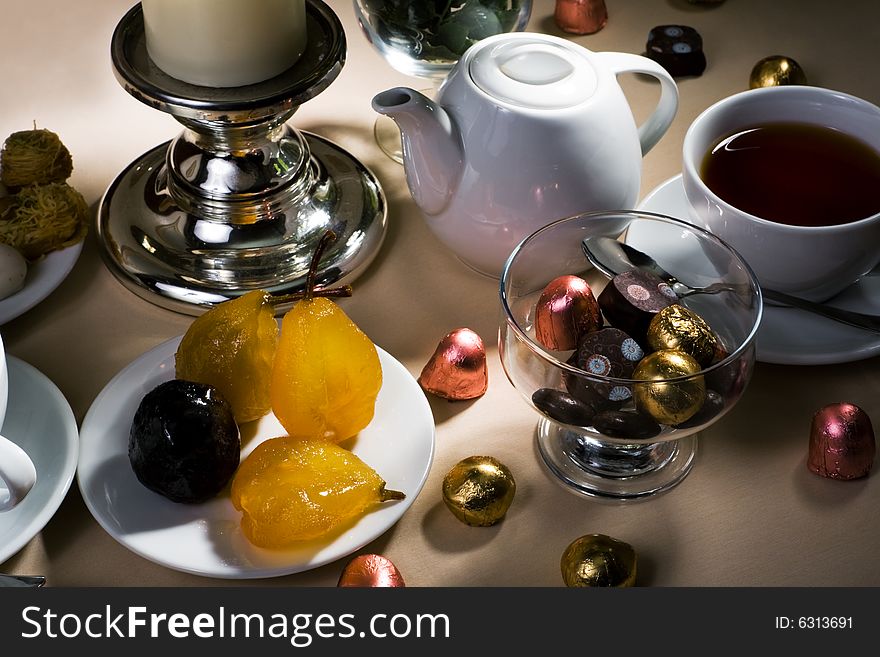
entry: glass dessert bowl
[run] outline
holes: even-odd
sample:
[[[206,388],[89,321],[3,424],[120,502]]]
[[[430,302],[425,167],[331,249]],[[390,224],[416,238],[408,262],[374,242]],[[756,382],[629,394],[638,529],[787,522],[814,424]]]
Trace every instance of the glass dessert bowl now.
[[[509,256],[500,283],[502,315],[499,336],[499,354],[508,379],[541,416],[536,429],[537,448],[546,466],[566,486],[583,495],[619,499],[643,498],[668,490],[682,480],[693,466],[699,433],[723,417],[741,397],[751,377],[756,355],[755,340],[764,305],[754,273],[737,253],[711,233],[680,220],[646,212],[589,212],[554,222],[524,239]],[[583,240],[605,236],[627,245],[632,265],[623,258],[603,274],[586,258]],[[645,255],[671,276],[663,279],[645,268]]]

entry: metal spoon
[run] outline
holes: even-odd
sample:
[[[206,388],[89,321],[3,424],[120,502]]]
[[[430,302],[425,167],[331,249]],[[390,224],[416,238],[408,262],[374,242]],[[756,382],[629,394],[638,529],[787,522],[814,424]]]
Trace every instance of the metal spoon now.
[[[728,291],[736,291],[738,287],[727,284],[717,283],[702,288],[689,286],[680,281],[661,267],[648,255],[615,239],[601,236],[586,237],[581,243],[584,253],[592,265],[610,277],[635,268],[651,272],[669,284],[679,297],[685,297],[691,294],[711,294]],[[841,309],[806,300],[762,287],[762,294],[766,299],[811,312],[845,324],[880,333],[880,317]]]
[[[23,576],[0,574],[0,588],[9,587],[16,588],[38,588],[45,586],[46,578],[43,576]]]

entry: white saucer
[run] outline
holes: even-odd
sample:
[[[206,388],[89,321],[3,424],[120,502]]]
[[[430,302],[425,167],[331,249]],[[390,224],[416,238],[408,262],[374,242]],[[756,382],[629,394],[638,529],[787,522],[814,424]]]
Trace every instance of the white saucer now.
[[[60,506],[73,480],[77,465],[78,435],[76,420],[67,400],[52,382],[34,367],[7,354],[9,377],[9,398],[6,417],[2,429],[2,435],[22,447],[34,462],[37,473],[36,483],[26,498],[16,507],[0,514],[0,564],[17,552],[42,530]]]
[[[833,364],[860,360],[880,354],[880,334],[845,325],[802,310],[765,304],[763,318],[756,343],[758,360],[767,363],[801,365]],[[688,207],[680,174],[658,186],[644,198],[638,209],[666,215],[689,221]],[[833,299],[830,305],[859,312],[880,314],[880,275],[868,275]],[[662,244],[654,248],[663,248]]]
[[[83,247],[83,242],[81,241],[62,250],[52,252],[34,263],[29,263],[24,288],[0,301],[0,325],[4,324],[21,315],[39,303],[58,287],[71,271],[78,259]]]
[[[145,488],[133,474],[128,456],[129,431],[134,414],[143,396],[161,382],[174,378],[174,356],[181,337],[175,338],[144,354],[115,376],[94,401],[84,420],[81,430],[78,484],[88,508],[104,529],[124,546],[143,557],[170,568],[202,576],[233,579],[274,577],[308,570],[336,560],[363,547],[393,526],[411,505],[425,483],[433,458],[435,428],[431,409],[419,385],[403,365],[379,348],[378,352],[384,376],[372,423],[346,444],[387,482],[388,487],[406,493],[406,500],[385,504],[363,516],[351,528],[327,541],[317,541],[290,550],[267,550],[252,546],[240,530],[240,516],[225,493],[205,503],[195,505],[177,504]],[[253,438],[246,429],[242,459],[262,440],[286,434],[272,414],[258,421]]]

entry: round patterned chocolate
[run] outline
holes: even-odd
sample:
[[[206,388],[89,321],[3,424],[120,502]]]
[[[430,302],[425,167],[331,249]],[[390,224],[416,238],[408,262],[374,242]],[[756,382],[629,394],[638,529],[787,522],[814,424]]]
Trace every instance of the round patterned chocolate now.
[[[703,47],[702,36],[692,27],[684,25],[660,25],[654,27],[649,31],[645,55],[665,68],[672,77],[691,76],[698,76],[705,70],[707,62]]]
[[[646,339],[648,327],[656,314],[663,309],[678,302],[678,297],[668,284],[658,277],[648,272],[636,269],[616,275],[605,287],[597,299],[604,316],[611,325],[623,331],[641,344],[647,344]]]
[[[638,363],[645,355],[639,343],[622,330],[615,328],[606,328],[583,335],[576,350],[567,363],[584,371],[585,375],[577,375],[567,372],[564,376],[566,387],[573,397],[586,404],[600,409],[619,406],[632,398],[632,392],[629,386],[603,382],[591,377],[609,377],[623,379],[629,379]]]

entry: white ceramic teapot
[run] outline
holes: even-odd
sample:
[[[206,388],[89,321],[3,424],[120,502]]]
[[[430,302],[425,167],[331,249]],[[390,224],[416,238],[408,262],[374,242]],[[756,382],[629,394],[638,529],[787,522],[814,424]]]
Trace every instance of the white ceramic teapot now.
[[[663,68],[650,59],[632,54],[590,51],[570,41],[549,35],[523,32],[493,36],[476,43],[462,57],[438,91],[436,102],[409,88],[398,87],[375,95],[372,108],[394,119],[401,130],[405,170],[410,191],[435,234],[468,265],[487,274],[498,277],[513,247],[535,230],[555,220],[586,211],[633,209],[639,197],[642,157],[664,135],[678,108],[678,94],[675,82]],[[623,72],[643,73],[657,78],[661,84],[660,100],[654,111],[639,128],[615,76]],[[609,233],[623,227],[609,226]]]

